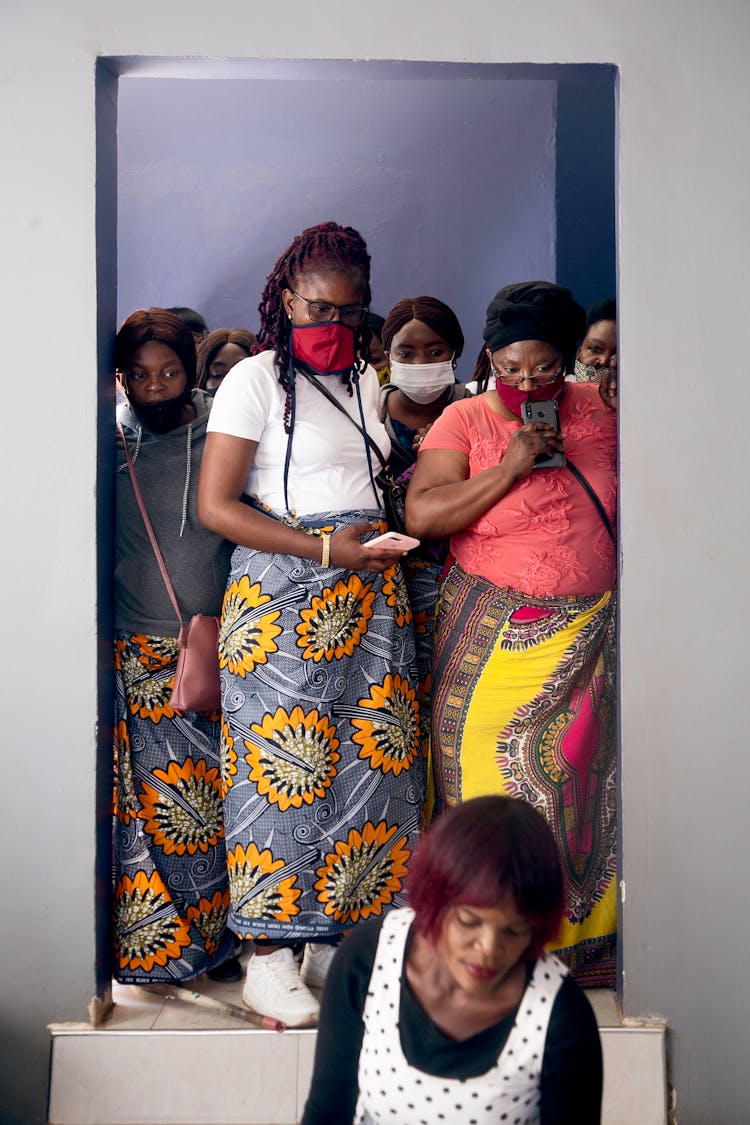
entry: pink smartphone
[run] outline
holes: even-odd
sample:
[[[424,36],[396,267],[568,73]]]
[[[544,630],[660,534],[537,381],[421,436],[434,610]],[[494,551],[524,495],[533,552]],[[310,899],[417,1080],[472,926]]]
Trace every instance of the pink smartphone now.
[[[365,547],[369,548],[379,546],[386,548],[392,547],[396,549],[410,550],[420,545],[420,540],[407,535],[392,531],[388,531],[362,544]]]

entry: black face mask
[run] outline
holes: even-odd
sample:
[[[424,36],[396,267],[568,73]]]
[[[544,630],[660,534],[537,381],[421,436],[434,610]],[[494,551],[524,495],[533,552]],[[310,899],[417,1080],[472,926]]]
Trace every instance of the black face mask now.
[[[152,432],[161,434],[170,432],[180,425],[182,413],[185,406],[191,400],[191,390],[188,386],[179,395],[170,399],[137,405],[131,400],[130,404],[134,412],[144,427]]]

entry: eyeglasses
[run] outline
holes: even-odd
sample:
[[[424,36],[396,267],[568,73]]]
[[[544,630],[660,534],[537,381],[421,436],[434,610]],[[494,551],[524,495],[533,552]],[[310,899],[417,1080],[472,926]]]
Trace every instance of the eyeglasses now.
[[[503,384],[512,387],[518,387],[524,382],[529,381],[533,383],[535,387],[543,387],[554,383],[564,372],[564,364],[551,376],[540,374],[535,374],[528,376],[522,374],[510,373],[501,369],[499,371],[495,366],[494,362],[490,357],[490,366],[495,377]]]
[[[307,307],[308,317],[312,322],[319,323],[332,321],[338,312],[341,324],[356,328],[363,322],[368,313],[368,308],[360,305],[346,305],[338,306],[332,303],[318,300],[308,300],[291,288],[291,291],[295,297],[304,302]]]

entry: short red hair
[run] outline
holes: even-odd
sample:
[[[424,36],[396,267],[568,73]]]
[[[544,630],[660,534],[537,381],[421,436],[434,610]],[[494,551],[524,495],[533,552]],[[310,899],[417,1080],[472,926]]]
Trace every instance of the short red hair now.
[[[520,914],[530,923],[533,934],[529,957],[538,957],[545,945],[557,936],[564,909],[564,883],[556,842],[544,818],[525,801],[498,796],[474,798],[443,813],[422,839],[411,862],[407,890],[408,902],[415,912],[414,928],[433,943],[439,939],[447,912],[455,905],[492,907],[510,893]]]

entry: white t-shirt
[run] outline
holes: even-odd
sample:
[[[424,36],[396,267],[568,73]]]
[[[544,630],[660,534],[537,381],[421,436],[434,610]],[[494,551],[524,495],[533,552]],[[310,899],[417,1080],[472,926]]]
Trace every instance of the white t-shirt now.
[[[319,512],[376,508],[376,504],[368,469],[364,436],[312,385],[298,373],[296,377],[296,412],[288,479],[289,510],[301,516]],[[286,391],[280,386],[272,350],[240,361],[227,373],[216,394],[207,430],[258,442],[254,463],[245,485],[245,492],[281,515],[286,511],[283,482],[287,440],[283,425]],[[360,378],[360,390],[366,429],[386,459],[390,452],[390,441],[378,415],[380,385],[375,372],[369,365]],[[317,376],[350,416],[361,426],[356,388],[351,398],[339,376]],[[374,451],[370,450],[374,477],[382,467]]]

